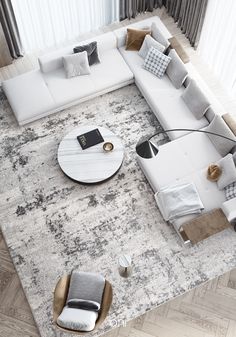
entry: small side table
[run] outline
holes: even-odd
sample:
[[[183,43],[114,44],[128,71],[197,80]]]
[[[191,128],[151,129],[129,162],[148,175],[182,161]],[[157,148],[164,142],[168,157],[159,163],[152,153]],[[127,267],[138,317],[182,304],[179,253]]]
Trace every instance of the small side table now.
[[[167,40],[170,42],[170,46],[173,50],[174,48],[176,52],[183,62],[183,63],[187,63],[191,60],[190,59],[188,55],[185,51],[182,46],[179,42],[176,37],[172,37]]]

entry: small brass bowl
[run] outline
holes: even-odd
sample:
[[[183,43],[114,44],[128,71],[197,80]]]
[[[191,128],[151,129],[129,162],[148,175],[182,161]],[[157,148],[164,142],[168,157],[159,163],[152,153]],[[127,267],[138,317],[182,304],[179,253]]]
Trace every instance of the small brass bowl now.
[[[110,152],[114,149],[114,145],[110,142],[105,142],[103,145],[103,150],[106,152]]]

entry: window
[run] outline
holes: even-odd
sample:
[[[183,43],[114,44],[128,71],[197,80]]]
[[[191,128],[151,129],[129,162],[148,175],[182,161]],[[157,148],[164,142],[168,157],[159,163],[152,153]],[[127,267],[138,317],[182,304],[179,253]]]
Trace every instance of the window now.
[[[36,50],[48,48],[76,38],[82,34],[119,20],[119,0],[30,0],[12,0],[12,2],[23,46],[25,52],[31,52]]]

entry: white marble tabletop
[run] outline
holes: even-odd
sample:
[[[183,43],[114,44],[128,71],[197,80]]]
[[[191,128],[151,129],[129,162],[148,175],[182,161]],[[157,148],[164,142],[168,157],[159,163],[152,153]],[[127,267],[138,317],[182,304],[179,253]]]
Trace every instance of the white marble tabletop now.
[[[74,129],[63,138],[58,149],[58,162],[63,172],[72,179],[84,183],[95,183],[103,181],[113,176],[119,169],[122,163],[124,155],[124,149],[120,138],[113,133],[113,132],[106,128],[94,125],[90,125],[88,126],[82,126]],[[105,142],[110,142],[114,145],[114,149],[110,152],[105,152],[103,149],[103,142],[84,150],[81,147],[77,139],[77,136],[98,128]]]

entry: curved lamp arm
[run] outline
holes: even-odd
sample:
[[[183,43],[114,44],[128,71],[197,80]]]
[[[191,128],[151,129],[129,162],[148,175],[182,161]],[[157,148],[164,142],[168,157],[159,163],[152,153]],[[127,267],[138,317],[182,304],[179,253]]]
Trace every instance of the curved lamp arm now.
[[[224,136],[223,135],[208,131],[195,129],[181,128],[175,128],[177,129],[172,129],[160,131],[150,137],[149,137],[148,141],[149,141],[155,136],[160,134],[167,133],[173,131],[185,131],[196,132],[209,134],[223,138],[233,142],[236,143],[236,140],[232,139],[228,137]]]

